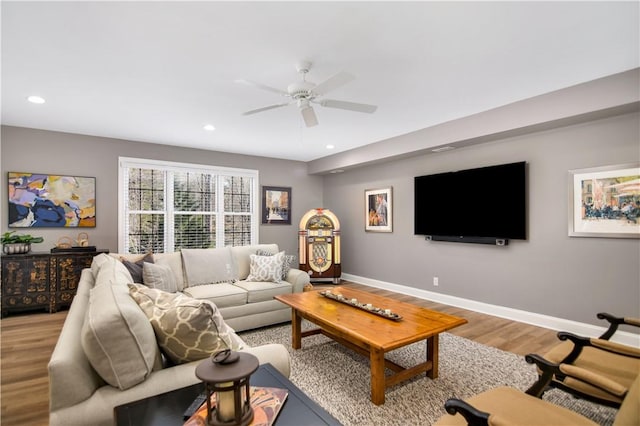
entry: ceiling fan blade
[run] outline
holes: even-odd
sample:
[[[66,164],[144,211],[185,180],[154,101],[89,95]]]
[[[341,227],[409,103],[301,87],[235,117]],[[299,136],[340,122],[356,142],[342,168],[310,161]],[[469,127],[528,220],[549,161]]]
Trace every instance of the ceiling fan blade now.
[[[318,123],[317,118],[313,109],[310,105],[307,107],[301,108],[301,113],[303,117],[305,123],[307,127],[312,127],[317,125]]]
[[[312,90],[316,95],[322,95],[343,85],[355,79],[355,76],[349,73],[343,71],[333,76],[321,83],[315,86]]]
[[[335,100],[323,100],[319,102],[321,106],[325,107],[342,109],[347,110],[366,113],[372,113],[376,111],[377,107],[376,105],[372,105],[359,103],[350,102]]]
[[[242,115],[249,115],[277,108],[289,105],[289,101],[285,103],[272,105],[252,110],[242,113]]]
[[[235,80],[236,83],[244,84],[246,85],[255,87],[264,90],[272,92],[279,94],[283,96],[289,96],[289,94],[285,91],[269,86],[259,83],[247,80],[241,79]]]

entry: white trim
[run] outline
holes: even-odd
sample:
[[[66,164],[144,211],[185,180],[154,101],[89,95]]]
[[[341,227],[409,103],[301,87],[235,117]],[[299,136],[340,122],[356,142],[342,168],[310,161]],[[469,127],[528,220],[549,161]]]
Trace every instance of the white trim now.
[[[458,297],[414,288],[345,273],[341,277],[346,280],[415,297],[490,315],[537,326],[554,330],[570,332],[579,335],[593,337],[600,336],[607,328],[560,318],[530,312],[471,300]],[[640,348],[640,335],[624,331],[617,331],[610,340],[623,344]]]
[[[199,164],[174,162],[170,161],[125,157],[119,157],[118,162],[118,252],[126,252],[125,248],[127,235],[124,231],[124,225],[127,220],[126,216],[127,211],[123,196],[126,177],[123,172],[127,168],[157,169],[166,172],[165,179],[168,179],[169,175],[176,172],[198,172],[216,175],[216,212],[211,212],[216,218],[216,245],[220,247],[224,246],[224,217],[226,213],[220,214],[224,204],[224,191],[221,191],[223,177],[234,177],[251,178],[253,194],[249,215],[251,219],[251,244],[257,244],[259,240],[259,227],[260,217],[257,207],[259,203],[259,170],[245,169]],[[173,246],[172,236],[169,230],[173,228],[173,207],[169,207],[161,212],[166,215],[164,240],[169,246]],[[172,199],[173,188],[165,181],[165,200]]]

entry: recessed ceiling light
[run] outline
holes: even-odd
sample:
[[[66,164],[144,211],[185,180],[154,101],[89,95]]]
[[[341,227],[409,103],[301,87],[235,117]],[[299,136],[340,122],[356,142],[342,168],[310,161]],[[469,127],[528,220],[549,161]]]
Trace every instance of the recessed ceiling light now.
[[[215,127],[211,124],[207,124],[203,126],[203,129],[207,131],[214,131],[215,129]]]
[[[335,145],[330,144],[326,145],[326,148],[329,149],[333,149],[336,147],[334,146]]]
[[[333,170],[329,172],[332,174],[342,173],[345,171],[341,169],[336,169],[338,170]]]
[[[39,96],[31,95],[33,96],[28,96],[27,99],[30,102],[36,104],[41,104],[45,103],[45,99]]]

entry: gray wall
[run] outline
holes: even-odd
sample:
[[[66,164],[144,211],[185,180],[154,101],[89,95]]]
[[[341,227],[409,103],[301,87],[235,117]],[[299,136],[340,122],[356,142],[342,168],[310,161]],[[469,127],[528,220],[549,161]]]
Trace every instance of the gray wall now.
[[[45,242],[33,246],[33,251],[47,251],[54,246],[60,236],[76,236],[79,231],[88,231],[91,245],[117,251],[118,222],[118,160],[119,156],[252,169],[259,170],[259,185],[292,187],[292,225],[261,225],[259,229],[260,242],[277,244],[289,253],[297,253],[297,239],[298,223],[304,212],[322,205],[322,177],[308,175],[306,163],[302,162],[232,154],[202,150],[81,135],[2,126],[1,160],[2,176],[10,171],[85,176],[97,177],[97,224],[96,228],[72,229],[31,228],[17,230],[45,237]],[[0,193],[2,232],[8,231],[6,176]]]
[[[337,214],[342,224],[342,270],[347,273],[381,281],[581,322],[602,325],[595,317],[596,312],[606,311],[640,318],[640,241],[636,239],[588,238],[569,238],[567,229],[568,189],[568,170],[640,161],[639,115],[634,113],[497,141],[438,154],[425,155],[354,169],[341,174],[327,175],[324,179],[324,206]],[[425,241],[424,237],[413,235],[413,176],[512,162],[528,161],[528,241],[512,241],[505,247]],[[364,190],[393,186],[393,233],[369,233],[364,230]],[[439,276],[439,287],[432,286],[433,276]]]

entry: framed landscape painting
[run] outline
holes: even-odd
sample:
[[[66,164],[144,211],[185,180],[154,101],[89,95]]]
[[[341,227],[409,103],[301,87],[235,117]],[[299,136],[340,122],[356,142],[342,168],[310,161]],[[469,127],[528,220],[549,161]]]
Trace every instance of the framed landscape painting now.
[[[569,171],[569,236],[576,237],[640,238],[640,164],[615,165]]]
[[[393,203],[392,202],[392,188],[365,190],[365,231],[370,232],[392,232]]]
[[[83,228],[96,226],[96,179],[92,177],[86,177],[40,174],[35,173],[8,172],[8,215],[10,228],[47,227],[56,227]]]
[[[263,224],[291,224],[291,187],[284,187],[262,186],[262,206],[261,215]]]

